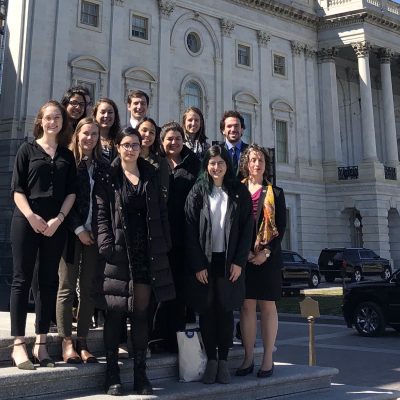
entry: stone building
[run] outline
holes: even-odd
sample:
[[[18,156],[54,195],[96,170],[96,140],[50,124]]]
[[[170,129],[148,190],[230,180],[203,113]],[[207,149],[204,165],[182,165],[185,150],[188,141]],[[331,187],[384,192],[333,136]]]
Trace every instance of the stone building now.
[[[96,98],[107,96],[115,100],[119,107],[123,123],[127,123],[126,95],[130,89],[139,88],[149,93],[151,100],[150,115],[161,123],[171,119],[180,120],[184,109],[189,105],[198,105],[205,114],[207,133],[210,141],[220,139],[219,120],[224,110],[234,108],[243,113],[246,123],[246,140],[275,148],[277,181],[286,191],[288,226],[284,246],[316,259],[321,249],[328,246],[365,246],[392,260],[400,268],[400,206],[398,140],[400,133],[400,4],[387,0],[171,0],[14,0],[8,4],[7,34],[2,92],[0,100],[0,138],[8,147],[8,156],[2,155],[0,212],[8,217],[1,224],[2,238],[6,242],[11,208],[8,190],[15,146],[26,136],[31,135],[32,121],[40,105],[50,98],[60,99],[65,89],[74,84],[85,84]]]

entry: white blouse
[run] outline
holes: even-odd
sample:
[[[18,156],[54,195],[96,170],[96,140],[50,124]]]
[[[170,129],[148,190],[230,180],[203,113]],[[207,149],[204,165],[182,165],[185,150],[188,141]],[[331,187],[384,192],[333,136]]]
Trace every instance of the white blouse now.
[[[209,196],[210,210],[212,233],[211,237],[212,241],[212,252],[225,252],[225,220],[227,209],[228,200],[228,196],[226,192],[220,187],[213,186],[212,192]]]

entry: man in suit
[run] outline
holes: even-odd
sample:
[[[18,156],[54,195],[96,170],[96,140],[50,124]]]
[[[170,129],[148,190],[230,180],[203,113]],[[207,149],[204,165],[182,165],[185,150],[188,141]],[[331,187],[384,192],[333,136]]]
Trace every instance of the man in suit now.
[[[137,128],[136,127],[147,115],[149,104],[149,96],[144,92],[140,90],[134,90],[129,92],[127,99],[127,107],[130,114],[130,120],[129,122],[132,128]]]
[[[220,130],[223,135],[225,139],[224,144],[230,155],[233,167],[236,174],[240,179],[241,177],[239,169],[240,165],[240,159],[241,155],[247,147],[249,145],[241,140],[245,127],[244,120],[241,114],[236,111],[230,110],[224,112],[220,122]]]

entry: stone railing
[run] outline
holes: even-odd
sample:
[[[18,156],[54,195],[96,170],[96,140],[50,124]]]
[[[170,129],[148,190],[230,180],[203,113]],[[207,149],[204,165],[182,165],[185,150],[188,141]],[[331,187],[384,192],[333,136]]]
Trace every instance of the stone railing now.
[[[393,167],[384,166],[384,172],[386,181],[387,180],[397,180],[397,176],[396,169],[397,168]]]
[[[400,4],[389,0],[318,0],[319,6],[324,9],[339,8],[345,8],[345,11],[351,10],[370,9],[380,11],[380,12],[392,17],[400,16]],[[338,12],[338,10],[335,11]]]

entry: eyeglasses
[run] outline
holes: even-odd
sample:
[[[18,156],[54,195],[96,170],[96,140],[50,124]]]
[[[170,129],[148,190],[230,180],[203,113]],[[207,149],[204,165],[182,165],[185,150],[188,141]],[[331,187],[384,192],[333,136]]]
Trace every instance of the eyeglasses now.
[[[74,107],[78,107],[78,106],[83,108],[84,106],[85,108],[85,103],[83,102],[81,102],[74,100],[70,101],[69,100],[69,104]]]
[[[133,144],[128,143],[124,143],[120,145],[123,149],[127,151],[132,150],[137,151],[141,149],[141,145],[138,143],[131,143]]]

